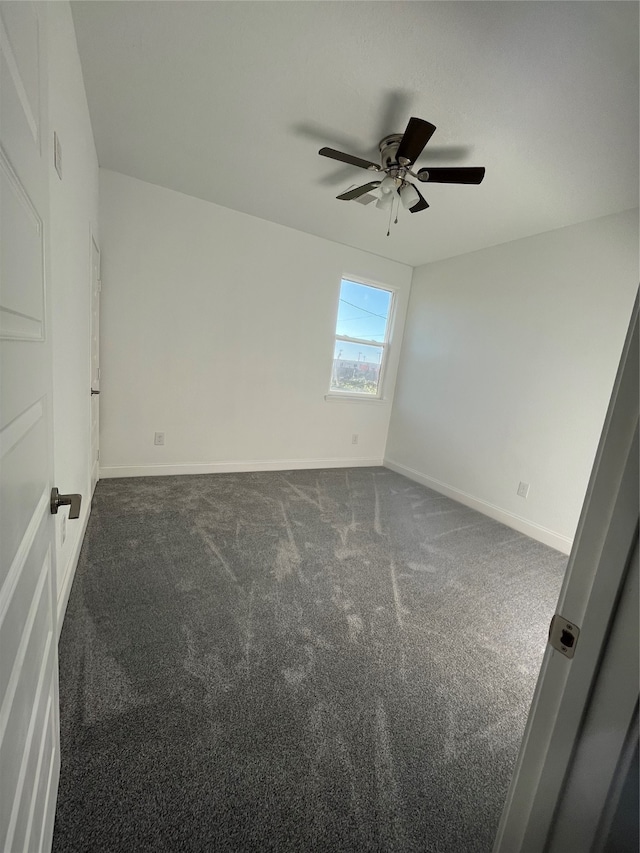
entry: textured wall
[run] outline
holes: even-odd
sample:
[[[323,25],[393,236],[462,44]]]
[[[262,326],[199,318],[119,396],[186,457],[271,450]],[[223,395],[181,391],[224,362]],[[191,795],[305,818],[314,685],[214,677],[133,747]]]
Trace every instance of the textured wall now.
[[[568,550],[575,530],[638,285],[638,210],[614,215],[417,268],[414,277],[386,458],[402,471],[559,548]],[[527,500],[516,495],[520,480],[531,484]]]
[[[412,269],[406,266],[109,171],[100,170],[100,209],[102,248],[102,307],[101,462],[103,475],[170,473],[343,464],[373,464],[383,458]],[[398,289],[396,320],[386,379],[385,402],[325,402],[332,364],[337,306],[341,276],[363,277]],[[155,431],[165,432],[165,447],[153,446]],[[351,444],[353,433],[360,435],[358,445]]]

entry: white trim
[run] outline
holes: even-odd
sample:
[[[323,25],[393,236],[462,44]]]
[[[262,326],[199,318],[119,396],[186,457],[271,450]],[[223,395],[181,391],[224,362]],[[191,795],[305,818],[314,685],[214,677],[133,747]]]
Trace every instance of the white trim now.
[[[23,82],[9,37],[3,21],[0,17],[0,48],[5,57],[12,80],[26,120],[32,135],[34,142],[38,142],[39,127]],[[36,15],[36,24],[38,31],[38,42],[40,42],[40,35],[39,22]]]
[[[89,316],[89,375],[88,379],[89,389],[93,390],[93,309],[94,305],[93,280],[93,249],[97,250],[98,258],[98,324],[99,326],[101,283],[101,253],[96,234],[94,223],[90,223],[89,228],[90,243],[89,250],[89,273],[90,293]],[[96,401],[98,408],[98,428],[96,456],[94,460],[93,431],[93,394],[89,393],[89,486],[87,490],[88,498],[90,502],[100,477],[99,462],[100,435],[99,426],[100,408],[99,395]],[[98,378],[97,391],[100,387],[100,379],[99,328],[98,330],[98,357],[97,374]],[[81,536],[83,537],[86,528],[86,522]],[[62,613],[66,607],[66,599]]]
[[[353,274],[345,273],[340,276],[341,281],[344,280],[357,284],[361,284],[378,289],[384,290],[394,294],[399,291],[399,287],[363,276],[359,274]]]
[[[45,235],[43,222],[25,187],[20,180],[2,146],[0,144],[0,167],[5,174],[10,187],[35,228],[39,244],[41,273],[39,306],[42,317],[34,316],[13,309],[8,305],[0,305],[0,338],[4,340],[16,340],[43,341],[45,332]]]
[[[85,504],[87,508],[83,515],[80,532],[67,564],[57,598],[57,635],[59,639],[71,589],[78,563],[81,549],[84,540],[91,511],[91,498]]]
[[[340,402],[389,403],[389,400],[375,395],[370,395],[353,393],[341,392],[336,391],[325,395],[324,399],[327,402]]]
[[[549,851],[566,851],[573,847],[580,850],[603,850],[621,792],[623,780],[635,746],[634,727],[637,733],[637,717],[634,723],[639,687],[639,622],[638,617],[639,583],[638,548],[636,540],[630,568],[623,582],[610,633],[604,645],[601,668],[589,699],[589,709],[582,723],[584,727],[574,748],[569,772],[562,783]],[[585,620],[583,625],[588,632],[595,622]],[[635,491],[638,495],[637,466],[635,472]]]
[[[54,737],[54,747],[51,758],[47,783],[43,816],[40,831],[40,839],[38,849],[38,853],[51,849],[55,819],[55,803],[57,799],[60,766],[57,745],[59,740]],[[54,807],[50,809],[49,804],[53,794]]]
[[[43,340],[44,332],[44,326],[42,321],[25,315],[4,307],[0,307],[0,338],[4,340],[16,340],[39,341]]]
[[[2,624],[27,558],[41,524],[50,501],[50,493],[48,485],[40,498],[18,548],[4,582],[0,590],[0,625]]]
[[[0,459],[4,457],[18,442],[24,438],[31,428],[42,419],[43,415],[42,397],[12,421],[0,430]]]
[[[358,467],[376,467],[384,465],[381,458],[348,458],[344,459],[328,458],[326,459],[299,459],[238,461],[207,463],[167,464],[155,464],[132,466],[109,466],[100,468],[100,479],[145,476],[158,476],[248,472],[297,470],[331,468]]]
[[[51,667],[52,658],[50,653],[52,637],[52,631],[49,631],[46,642],[37,684],[19,772],[17,786],[15,791],[11,814],[5,842],[7,850],[11,850],[19,813],[22,803],[23,792],[27,769],[33,746],[33,738],[46,677]],[[37,793],[38,774],[36,772],[30,807],[31,812],[33,805],[33,801]],[[51,701],[50,697],[45,711],[47,723]]]
[[[449,485],[409,467],[385,458],[383,462],[384,466],[480,512],[504,524],[565,554],[571,553],[572,539],[474,496]]]
[[[13,167],[10,160],[3,147],[0,144],[0,167],[4,171],[8,181],[22,207],[30,218],[38,236],[42,237],[43,231],[43,223],[41,218],[27,191]]]
[[[33,822],[37,797],[39,780],[41,776],[45,749],[47,742],[47,737],[51,730],[51,722],[53,698],[51,690],[50,691],[45,713],[45,719],[41,737],[35,774],[35,780],[32,792],[26,831],[25,834],[25,853],[30,845],[31,841],[31,834],[33,830]]]
[[[11,713],[19,679],[31,637],[33,633],[33,629],[49,574],[51,570],[51,552],[49,548],[46,555],[34,592],[23,628],[19,646],[15,655],[10,676],[0,710],[0,743],[4,740]],[[42,666],[46,666],[52,631],[50,627],[48,634],[42,661]],[[34,710],[37,706],[37,694],[34,701]]]
[[[382,342],[374,341],[370,339],[366,339],[342,335],[336,333],[335,338],[339,340],[360,345],[372,347],[377,347],[383,350],[387,344],[386,340]],[[343,359],[345,360],[349,360],[353,361],[353,359]]]

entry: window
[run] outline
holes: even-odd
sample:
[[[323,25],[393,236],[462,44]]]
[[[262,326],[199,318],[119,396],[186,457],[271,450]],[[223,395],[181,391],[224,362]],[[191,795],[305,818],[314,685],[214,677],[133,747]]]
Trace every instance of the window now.
[[[331,394],[381,396],[381,383],[387,346],[393,293],[382,288],[343,279],[341,285],[336,328],[335,346],[330,389]]]

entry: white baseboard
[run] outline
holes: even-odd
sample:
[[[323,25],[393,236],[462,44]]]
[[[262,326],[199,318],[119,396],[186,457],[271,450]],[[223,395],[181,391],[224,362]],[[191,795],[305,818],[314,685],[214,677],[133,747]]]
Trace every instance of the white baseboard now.
[[[65,570],[61,587],[58,591],[57,612],[57,618],[58,640],[61,632],[67,605],[81,550],[85,535],[91,511],[91,502],[90,499],[87,503],[80,519],[81,525],[78,537]],[[75,522],[68,522],[69,525],[75,523]]]
[[[573,540],[563,535],[537,524],[517,515],[426,475],[416,470],[386,458],[383,463],[385,467],[390,469],[478,511],[567,555],[571,552]]]
[[[280,471],[309,469],[383,466],[382,458],[353,458],[341,459],[331,458],[329,459],[298,459],[235,461],[231,462],[147,465],[131,466],[109,466],[100,468],[100,479],[110,478],[181,475],[221,473],[235,473],[267,471]]]

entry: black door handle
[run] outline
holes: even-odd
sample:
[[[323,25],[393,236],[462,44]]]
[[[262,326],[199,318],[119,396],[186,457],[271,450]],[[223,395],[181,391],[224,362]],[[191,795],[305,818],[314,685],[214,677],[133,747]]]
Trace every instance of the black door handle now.
[[[79,518],[82,495],[78,494],[68,494],[64,495],[59,493],[58,489],[54,487],[51,492],[50,508],[51,514],[57,514],[59,507],[67,505],[70,506],[69,519],[75,519]]]
[[[100,391],[98,390],[94,390],[92,387],[91,392],[91,396],[95,395],[99,395],[100,393]]]

